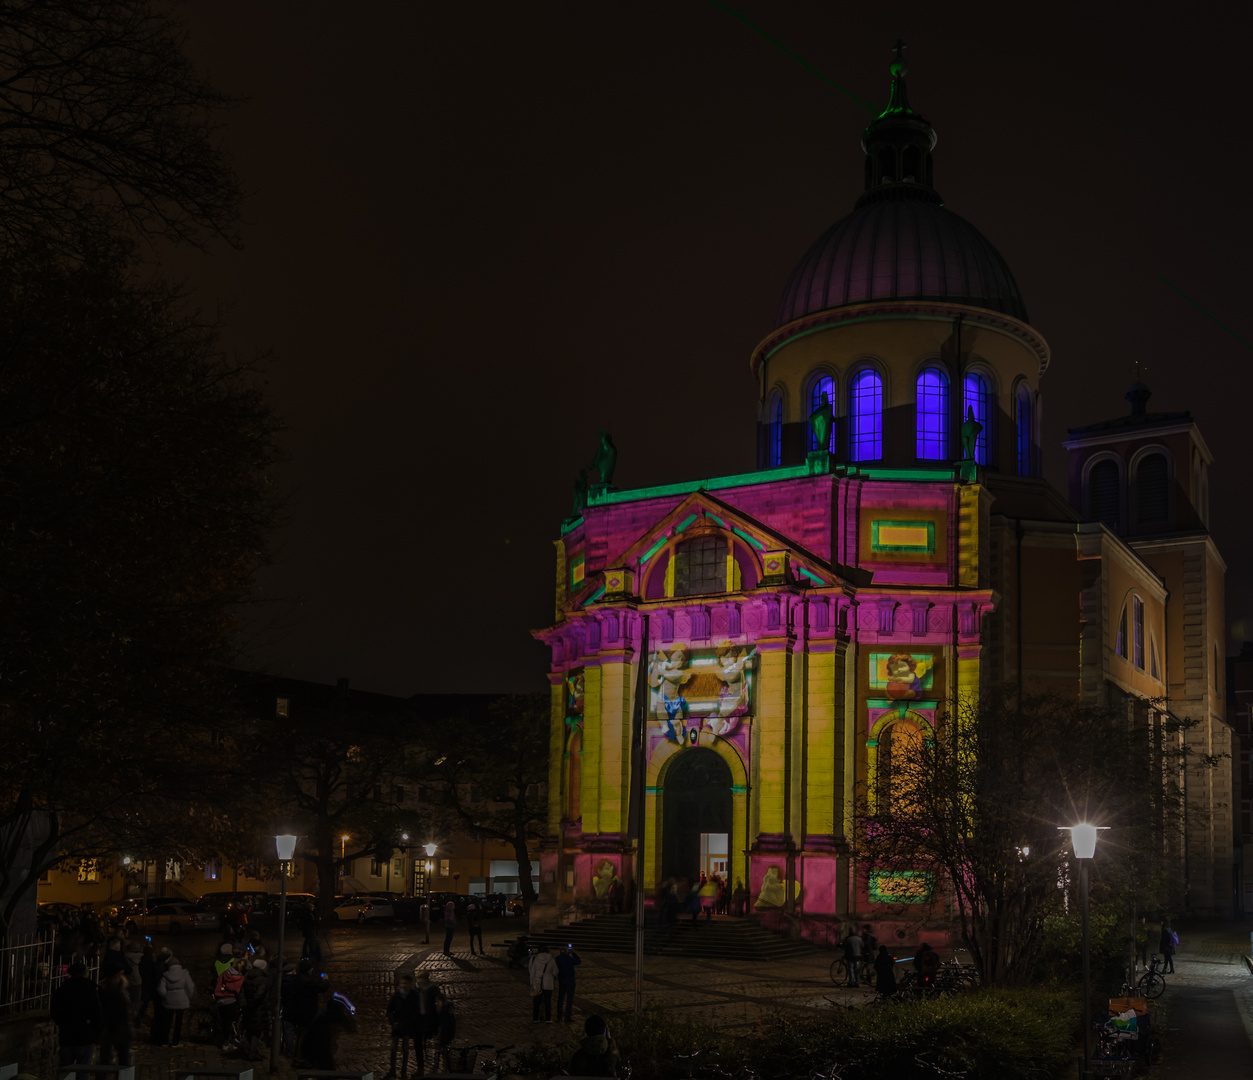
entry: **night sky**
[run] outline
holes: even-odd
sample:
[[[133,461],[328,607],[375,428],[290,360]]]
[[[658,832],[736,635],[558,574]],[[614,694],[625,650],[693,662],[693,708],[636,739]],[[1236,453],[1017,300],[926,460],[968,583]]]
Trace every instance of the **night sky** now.
[[[395,694],[541,689],[547,656],[527,632],[552,621],[553,546],[579,468],[590,463],[600,425],[610,428],[620,453],[615,481],[622,488],[750,470],[754,464],[755,385],[747,358],[766,333],[790,270],[821,231],[850,211],[862,185],[861,131],[872,115],[708,0],[647,4],[279,4],[221,0],[188,7],[191,55],[223,89],[251,99],[230,117],[227,145],[247,189],[245,249],[172,260],[205,308],[230,305],[228,346],[246,353],[273,346],[279,357],[268,383],[288,428],[278,481],[292,496],[241,662],[280,674]],[[1158,281],[1161,272],[1243,339],[1253,341],[1248,295],[1253,153],[1243,50],[1253,35],[1249,5],[1192,5],[1158,21],[1141,8],[1127,20],[1097,4],[854,5],[789,1],[736,8],[827,77],[880,110],[887,99],[892,42],[906,39],[911,104],[936,127],[935,182],[948,207],[975,224],[1006,257],[1053,359],[1044,381],[1046,475],[1065,492],[1065,428],[1124,414],[1137,360],[1154,394],[1149,410],[1191,409],[1212,452],[1212,529],[1228,565],[1229,640],[1253,639],[1253,572],[1248,563],[1250,349]]]

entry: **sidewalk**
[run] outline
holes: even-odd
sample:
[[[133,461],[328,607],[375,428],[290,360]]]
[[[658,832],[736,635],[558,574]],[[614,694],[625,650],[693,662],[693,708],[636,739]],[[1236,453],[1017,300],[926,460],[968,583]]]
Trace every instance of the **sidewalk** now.
[[[1201,1074],[1208,1080],[1249,1080],[1253,1075],[1253,977],[1243,959],[1250,954],[1250,923],[1195,924],[1175,923],[1181,941],[1174,960],[1175,974],[1167,976],[1167,988],[1158,1005],[1167,1038],[1160,1066],[1153,1071],[1164,1080],[1188,1080]]]

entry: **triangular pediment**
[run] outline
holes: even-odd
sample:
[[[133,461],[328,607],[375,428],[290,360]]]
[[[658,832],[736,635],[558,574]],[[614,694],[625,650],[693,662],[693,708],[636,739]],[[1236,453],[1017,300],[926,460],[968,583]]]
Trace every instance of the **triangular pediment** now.
[[[863,571],[834,564],[705,490],[697,490],[663,515],[624,550],[608,557],[605,569],[625,570],[640,578],[647,570],[650,562],[684,534],[713,528],[724,530],[739,540],[756,561],[759,580],[764,584],[782,584],[784,578],[797,585],[808,588],[867,584],[869,576]],[[603,570],[591,576],[569,605],[576,608],[601,597],[606,589]]]

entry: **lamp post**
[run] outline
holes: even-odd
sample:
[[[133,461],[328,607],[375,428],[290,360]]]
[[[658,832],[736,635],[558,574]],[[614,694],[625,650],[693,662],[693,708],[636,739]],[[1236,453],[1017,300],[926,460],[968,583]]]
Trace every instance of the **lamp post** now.
[[[430,940],[429,932],[430,926],[431,891],[431,877],[433,870],[433,859],[437,850],[437,844],[429,843],[424,846],[428,858],[425,865],[426,875],[426,885],[427,897],[425,907],[425,930],[424,943],[429,944]]]
[[[343,834],[341,837],[341,862],[340,875],[341,877],[346,876],[346,867],[345,863],[346,853],[346,841],[350,838],[348,834]]]
[[[1087,1076],[1089,1060],[1089,1030],[1091,1026],[1090,975],[1089,892],[1088,866],[1094,856],[1099,827],[1088,824],[1079,824],[1071,827],[1060,827],[1071,833],[1072,849],[1080,867],[1080,891],[1082,946],[1082,1034],[1083,1042],[1082,1075]]]
[[[290,834],[275,835],[276,850],[280,865],[280,881],[281,891],[278,946],[276,958],[277,974],[275,981],[272,1042],[270,1060],[270,1069],[272,1073],[278,1071],[282,1022],[282,1002],[281,995],[284,961],[283,957],[287,903],[286,879],[289,866],[293,858],[298,837]]]

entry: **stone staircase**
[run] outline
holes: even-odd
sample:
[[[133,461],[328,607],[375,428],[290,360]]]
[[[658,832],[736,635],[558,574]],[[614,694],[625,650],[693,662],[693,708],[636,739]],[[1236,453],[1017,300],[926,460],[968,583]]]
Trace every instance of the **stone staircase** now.
[[[775,961],[811,955],[818,950],[809,941],[793,940],[764,928],[752,917],[717,916],[708,921],[701,916],[694,927],[689,916],[680,919],[678,926],[662,928],[653,922],[646,923],[644,948],[646,955]],[[635,935],[631,914],[593,916],[564,926],[527,935],[532,948],[544,944],[554,951],[572,943],[577,950],[595,952],[635,953]]]

